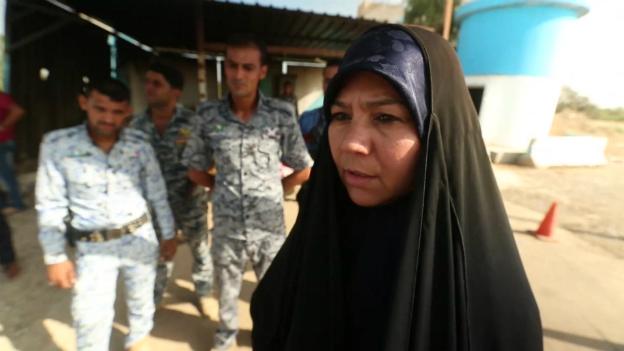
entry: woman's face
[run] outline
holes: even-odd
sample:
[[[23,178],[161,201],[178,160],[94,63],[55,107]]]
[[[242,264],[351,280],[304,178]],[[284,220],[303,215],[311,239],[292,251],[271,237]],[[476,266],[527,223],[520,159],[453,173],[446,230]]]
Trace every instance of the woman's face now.
[[[420,143],[415,123],[402,98],[392,85],[379,75],[368,72],[359,72],[350,77],[331,107],[331,121],[329,127],[329,140],[332,156],[338,170],[340,178],[344,184],[352,201],[361,206],[375,206],[389,202],[408,192],[412,186],[420,148]]]

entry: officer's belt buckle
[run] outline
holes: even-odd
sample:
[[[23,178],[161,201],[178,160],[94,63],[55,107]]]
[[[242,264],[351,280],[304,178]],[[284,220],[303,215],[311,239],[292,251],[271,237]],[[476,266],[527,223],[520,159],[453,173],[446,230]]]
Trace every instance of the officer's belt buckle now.
[[[102,242],[107,241],[107,236],[105,232],[103,231],[98,231],[100,230],[92,232],[89,236],[90,237],[89,240],[91,242]]]
[[[84,236],[79,239],[80,241],[93,242],[102,242],[120,238],[126,235],[131,234],[142,226],[150,220],[146,213],[142,215],[142,216],[128,223],[120,228],[111,229],[105,230],[96,230],[87,235]]]
[[[117,239],[121,237],[125,234],[127,234],[123,231],[123,227],[122,229],[112,229],[107,231],[108,236],[107,234],[109,240]]]

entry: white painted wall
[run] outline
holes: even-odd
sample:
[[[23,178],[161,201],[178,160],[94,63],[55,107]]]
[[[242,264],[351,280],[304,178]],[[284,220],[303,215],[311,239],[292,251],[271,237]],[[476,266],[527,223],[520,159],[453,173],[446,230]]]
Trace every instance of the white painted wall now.
[[[323,94],[322,89],[322,72],[323,68],[295,67],[289,67],[288,74],[296,75],[297,77],[295,87],[295,94],[298,99],[298,110],[301,115],[311,104]]]
[[[560,93],[561,86],[559,82],[549,78],[521,76],[467,76],[466,81],[468,87],[484,87],[483,96],[479,116],[484,140],[488,148],[502,149],[511,152],[526,152],[533,139],[548,136],[551,127]]]
[[[357,17],[374,20],[382,22],[397,23],[402,23],[405,12],[405,3],[402,2],[398,3],[389,3],[365,0],[358,6]]]
[[[607,164],[607,160],[605,155],[608,139],[605,137],[581,136],[551,136],[535,139],[532,143],[528,154],[528,158],[534,167],[545,167],[566,166],[570,167],[577,166],[598,166]]]

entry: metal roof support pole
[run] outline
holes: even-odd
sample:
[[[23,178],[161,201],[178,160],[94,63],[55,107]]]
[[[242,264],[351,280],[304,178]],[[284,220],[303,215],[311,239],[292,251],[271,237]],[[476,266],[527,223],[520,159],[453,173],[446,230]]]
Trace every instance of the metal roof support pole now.
[[[109,34],[107,38],[107,43],[109,47],[110,57],[110,77],[115,79],[118,78],[118,59],[117,42],[116,38],[113,34]]]
[[[445,7],[444,15],[443,28],[443,37],[448,41],[450,38],[451,27],[453,14],[453,8],[454,4],[453,0],[446,0]]]
[[[8,90],[9,86],[9,55],[7,51],[6,53],[5,46],[8,41],[8,31],[10,24],[7,20],[6,12],[7,8],[7,4],[5,0],[0,0],[0,91],[4,91]],[[5,33],[5,29],[7,30]]]
[[[203,5],[202,7],[203,0],[197,0],[197,4],[198,8],[196,12],[197,14],[196,37],[197,35],[197,76],[198,86],[199,102],[203,102],[207,100],[207,83],[206,60],[206,56],[204,48],[204,26]]]
[[[217,87],[217,95],[218,99],[222,99],[223,95],[222,73],[222,64],[223,58],[218,56],[217,58],[216,56],[216,67]]]

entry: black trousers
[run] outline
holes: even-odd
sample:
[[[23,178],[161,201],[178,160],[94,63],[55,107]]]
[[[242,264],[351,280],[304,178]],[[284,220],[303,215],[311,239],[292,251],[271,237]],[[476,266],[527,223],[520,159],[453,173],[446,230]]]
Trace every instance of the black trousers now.
[[[15,261],[15,253],[13,245],[12,240],[11,230],[3,214],[0,213],[0,264],[4,266],[9,264]]]

